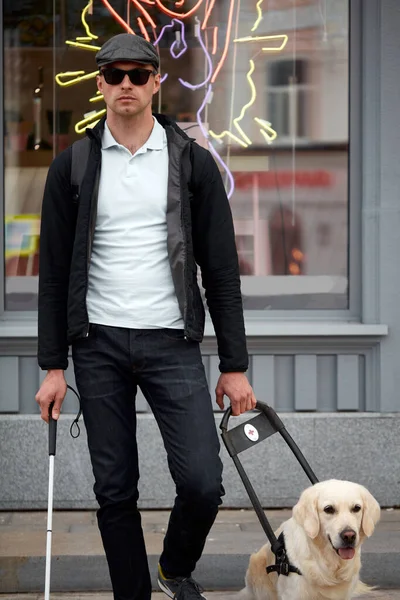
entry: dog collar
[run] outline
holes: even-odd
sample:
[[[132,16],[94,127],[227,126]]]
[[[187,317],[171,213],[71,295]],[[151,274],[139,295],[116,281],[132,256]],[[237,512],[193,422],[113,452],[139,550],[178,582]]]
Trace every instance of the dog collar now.
[[[267,574],[269,574],[272,572],[277,572],[278,576],[280,575],[289,576],[291,572],[300,575],[302,575],[301,571],[296,567],[290,564],[287,554],[286,549],[283,531],[279,536],[275,544],[271,546],[272,551],[275,555],[275,564],[271,565],[266,568]]]

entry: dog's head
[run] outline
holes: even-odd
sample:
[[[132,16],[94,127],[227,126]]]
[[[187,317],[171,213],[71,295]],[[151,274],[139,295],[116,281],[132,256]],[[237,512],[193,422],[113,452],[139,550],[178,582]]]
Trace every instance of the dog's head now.
[[[311,539],[320,538],[328,540],[334,551],[345,561],[353,558],[356,550],[365,538],[371,536],[380,517],[380,507],[377,501],[366,488],[356,483],[340,480],[330,480],[318,483],[304,490],[298,502],[293,509],[293,517]]]

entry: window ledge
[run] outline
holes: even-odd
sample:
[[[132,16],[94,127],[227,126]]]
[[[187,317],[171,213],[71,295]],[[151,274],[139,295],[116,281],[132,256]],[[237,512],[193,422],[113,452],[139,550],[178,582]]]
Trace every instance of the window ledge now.
[[[258,321],[246,321],[246,333],[247,337],[354,337],[382,337],[388,335],[388,326],[383,324],[367,324],[343,322],[344,323],[337,322],[275,321],[262,322]],[[205,336],[210,337],[215,335],[211,321],[206,321]]]
[[[343,322],[328,322],[294,321],[270,321],[266,322],[254,321],[246,321],[246,335],[249,337],[382,337],[388,335],[388,326],[383,324],[366,324]],[[37,322],[33,320],[12,320],[8,321],[0,321],[0,338],[37,338]],[[211,322],[207,319],[205,330],[205,337],[215,337],[214,329]]]
[[[0,321],[0,338],[37,338],[37,321],[35,320],[22,319],[20,320]]]

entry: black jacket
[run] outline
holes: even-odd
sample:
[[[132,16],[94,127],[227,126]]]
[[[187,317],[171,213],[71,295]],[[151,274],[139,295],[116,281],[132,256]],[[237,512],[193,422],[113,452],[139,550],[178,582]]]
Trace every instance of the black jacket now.
[[[203,286],[217,338],[221,372],[248,370],[248,364],[238,263],[231,210],[217,165],[209,152],[194,142],[172,121],[161,115],[155,115],[167,133],[169,157],[167,224],[167,245],[174,286],[184,322],[185,337],[201,342],[204,331],[204,309],[197,281],[197,264],[201,269]],[[91,140],[89,159],[78,202],[74,202],[70,179],[72,151],[70,147],[56,157],[50,167],[45,187],[41,219],[38,324],[38,359],[41,369],[66,369],[68,365],[68,346],[74,341],[88,334],[89,327],[86,300],[91,249],[95,229],[97,197],[101,164],[101,144],[104,119],[94,128],[86,131]]]

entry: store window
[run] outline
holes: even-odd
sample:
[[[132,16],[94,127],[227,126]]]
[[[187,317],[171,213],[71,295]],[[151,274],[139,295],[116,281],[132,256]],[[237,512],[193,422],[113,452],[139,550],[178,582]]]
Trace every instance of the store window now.
[[[55,156],[78,138],[104,114],[104,102],[96,93],[94,50],[113,34],[127,31],[147,37],[159,47],[163,84],[154,104],[154,111],[169,114],[193,137],[212,152],[220,168],[233,211],[245,310],[301,309],[346,309],[348,305],[348,20],[349,0],[295,0],[254,2],[249,0],[184,0],[178,1],[74,0],[70,2],[39,0],[3,0],[4,178],[5,278],[5,306],[8,311],[36,310],[37,299],[39,234],[41,202],[48,167]]]

